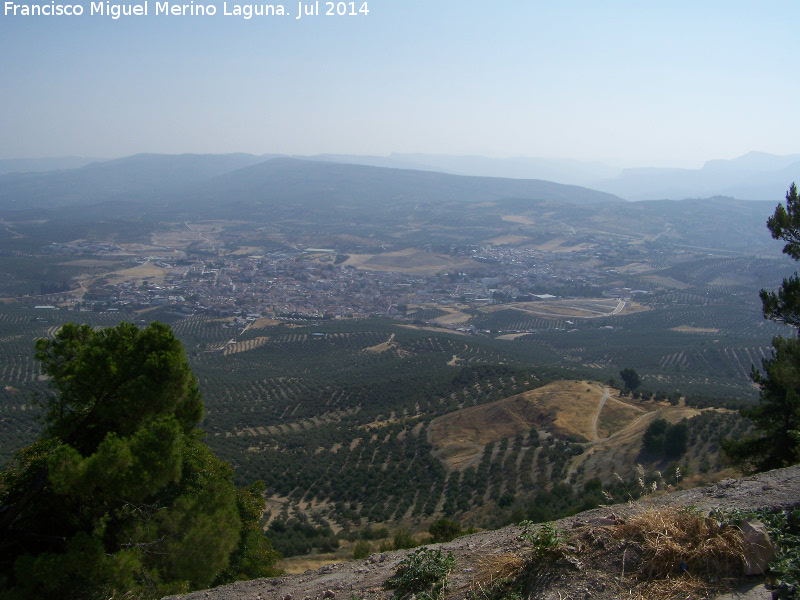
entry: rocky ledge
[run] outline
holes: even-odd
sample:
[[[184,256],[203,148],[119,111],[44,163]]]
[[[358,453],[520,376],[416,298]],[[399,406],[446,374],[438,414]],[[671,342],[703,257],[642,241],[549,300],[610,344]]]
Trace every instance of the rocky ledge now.
[[[332,565],[297,575],[242,582],[180,596],[172,596],[165,600],[386,600],[395,594],[385,587],[386,582],[395,572],[399,563],[409,554],[408,549],[371,555],[368,559]],[[740,479],[727,479],[712,485],[588,511],[556,522],[554,526],[567,530],[578,524],[610,519],[625,519],[649,509],[663,507],[693,507],[700,511],[773,510],[792,509],[800,506],[800,465]],[[462,599],[469,597],[477,575],[490,557],[523,551],[524,544],[518,539],[520,527],[511,526],[499,530],[483,532],[461,537],[449,543],[430,545],[453,553],[457,567],[451,572],[448,597]],[[536,592],[536,598],[593,598],[608,600],[631,596],[616,573],[607,572],[608,566],[587,565],[570,577],[555,577]],[[717,596],[718,600],[772,598],[760,578],[752,578],[732,593]]]

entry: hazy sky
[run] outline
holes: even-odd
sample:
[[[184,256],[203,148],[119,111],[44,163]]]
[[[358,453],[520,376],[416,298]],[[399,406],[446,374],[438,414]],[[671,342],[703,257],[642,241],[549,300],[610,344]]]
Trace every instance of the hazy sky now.
[[[706,159],[735,157],[752,150],[781,154],[800,153],[800,52],[797,47],[800,1],[572,1],[370,0],[369,15],[297,17],[298,1],[285,3],[289,17],[223,16],[223,0],[208,0],[218,10],[216,16],[155,16],[156,1],[148,1],[148,16],[90,16],[91,1],[85,0],[83,15],[26,17],[0,13],[0,158],[76,155],[111,158],[141,152],[230,152],[306,154],[327,153],[376,154],[408,152],[617,160],[625,164],[698,166]]]

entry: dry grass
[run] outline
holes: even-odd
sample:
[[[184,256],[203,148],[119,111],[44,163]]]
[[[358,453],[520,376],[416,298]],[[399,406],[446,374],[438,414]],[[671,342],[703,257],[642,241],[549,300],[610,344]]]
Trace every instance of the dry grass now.
[[[279,325],[283,322],[273,319],[265,317],[257,319],[251,324],[251,329],[255,329],[269,327]]]
[[[513,245],[531,241],[531,238],[527,236],[512,234],[506,234],[508,235],[498,236],[487,241],[494,245]]]
[[[480,590],[486,590],[503,580],[516,578],[520,575],[529,563],[522,557],[515,553],[505,553],[485,556],[478,559],[475,570],[476,573],[473,582],[473,587]]]
[[[323,566],[344,562],[351,560],[353,555],[353,550],[352,546],[346,546],[333,553],[322,553],[314,555],[308,555],[285,558],[278,563],[277,567],[289,575],[303,573],[309,570],[316,570]]]
[[[458,310],[454,310],[440,307],[436,307],[449,313],[436,318],[433,321],[441,325],[456,324],[468,321],[472,316]]]
[[[594,382],[580,381],[559,381],[518,395],[482,405],[465,408],[434,419],[429,430],[429,438],[437,453],[452,469],[464,469],[479,460],[485,444],[530,431],[532,427],[544,428],[590,439],[592,420],[604,392],[603,386]]]
[[[738,528],[720,525],[717,521],[690,510],[673,508],[648,509],[626,522],[613,527],[614,538],[625,540],[622,563],[622,578],[628,577],[633,584],[633,592],[643,598],[662,598],[673,597],[677,594],[703,594],[716,592],[741,576],[744,557],[744,540]],[[626,555],[630,555],[631,563],[626,563]]]
[[[466,270],[472,270],[480,267],[479,263],[467,258],[457,258],[447,255],[425,252],[415,248],[409,248],[403,250],[378,254],[349,254],[349,258],[343,265],[348,266],[354,266],[360,269],[394,272],[433,274],[443,271]]]
[[[395,334],[393,332],[387,341],[377,345],[370,347],[365,348],[366,351],[380,354],[389,350],[396,347],[394,341]]]
[[[603,407],[597,425],[598,435],[600,439],[605,439],[623,429],[632,423],[643,414],[645,410],[631,405],[613,398],[609,398]]]
[[[504,215],[500,217],[504,221],[521,224],[533,225],[537,223],[531,218],[527,216],[521,215]]]
[[[126,282],[134,281],[147,278],[152,277],[159,281],[163,280],[164,276],[169,272],[169,268],[158,267],[149,262],[142,265],[116,271],[108,276],[114,276]]]
[[[487,600],[499,600],[513,591],[521,597],[571,597],[575,589],[600,590],[597,597],[604,599],[624,597],[640,600],[660,600],[668,598],[708,598],[729,591],[741,582],[745,544],[740,530],[732,526],[722,526],[715,520],[688,509],[667,507],[648,509],[614,525],[585,525],[566,531],[567,543],[561,546],[562,551],[551,555],[541,554],[536,559],[537,541],[529,539],[529,552],[492,555],[479,559],[472,585],[477,597]]]

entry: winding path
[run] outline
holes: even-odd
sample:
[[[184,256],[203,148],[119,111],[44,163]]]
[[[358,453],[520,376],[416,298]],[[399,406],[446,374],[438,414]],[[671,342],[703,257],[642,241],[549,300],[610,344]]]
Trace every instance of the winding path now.
[[[600,415],[603,408],[606,402],[610,397],[610,391],[609,387],[604,387],[604,395],[598,403],[596,411],[592,421],[591,428],[591,442],[599,442],[600,440],[597,427]]]

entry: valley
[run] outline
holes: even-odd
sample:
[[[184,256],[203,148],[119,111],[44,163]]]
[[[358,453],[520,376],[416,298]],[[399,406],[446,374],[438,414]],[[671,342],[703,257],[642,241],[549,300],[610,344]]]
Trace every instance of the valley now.
[[[41,426],[30,398],[51,393],[32,352],[35,338],[51,336],[70,320],[104,328],[126,320],[142,326],[156,319],[170,325],[183,344],[205,400],[204,438],[216,455],[232,463],[238,483],[266,482],[266,530],[285,555],[352,551],[352,544],[378,526],[412,533],[419,541],[432,521],[447,516],[467,527],[491,528],[526,519],[546,520],[632,495],[639,485],[685,487],[733,473],[719,455],[719,439],[749,430],[736,409],[754,403],[758,395],[748,373],[771,353],[771,338],[789,330],[762,318],[758,290],[776,288],[793,266],[781,258],[762,225],[772,205],[729,201],[627,203],[569,186],[544,187],[510,180],[439,178],[436,174],[313,164],[280,159],[165,192],[161,203],[142,198],[118,211],[101,188],[93,188],[93,206],[62,197],[33,211],[5,206],[0,243],[0,455],[5,460],[35,437]],[[686,451],[676,458],[643,454],[642,439],[649,426],[658,419],[686,426]],[[641,375],[640,389],[624,393],[620,371],[631,367]]]

